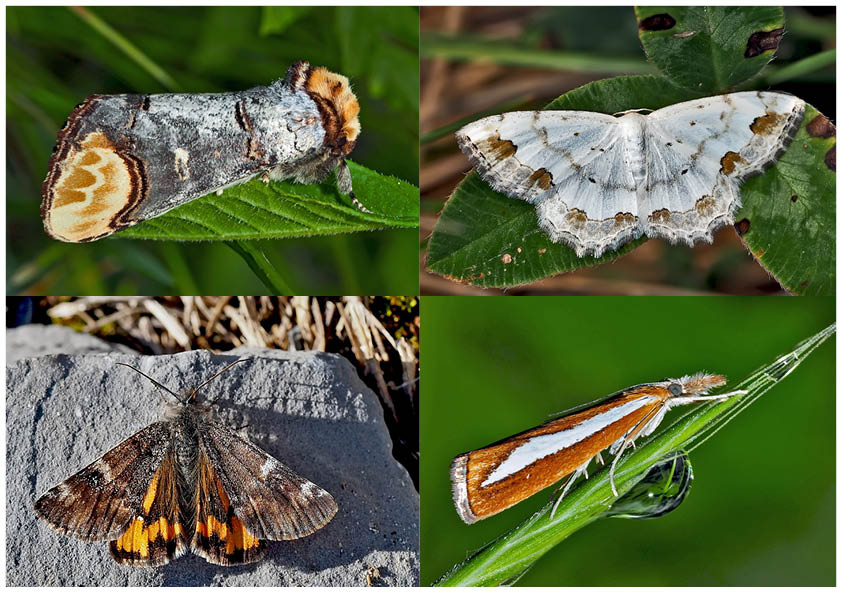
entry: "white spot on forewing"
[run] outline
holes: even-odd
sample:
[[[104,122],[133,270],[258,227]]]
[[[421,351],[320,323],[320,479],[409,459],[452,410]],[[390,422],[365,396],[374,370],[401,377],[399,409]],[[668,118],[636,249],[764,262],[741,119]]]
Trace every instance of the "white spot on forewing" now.
[[[111,467],[104,459],[100,459],[93,463],[93,467],[99,472],[102,477],[104,482],[109,482],[113,480],[112,472]]]
[[[482,487],[492,484],[509,476],[545,457],[570,447],[590,436],[597,433],[618,420],[657,400],[657,397],[644,397],[613,408],[582,421],[577,425],[559,432],[532,437],[519,447],[515,448],[501,464],[482,482]]]
[[[322,490],[312,482],[306,481],[300,486],[301,494],[305,499],[309,499],[318,494]]]
[[[175,160],[175,168],[179,178],[183,181],[190,177],[190,172],[187,164],[189,159],[189,155],[188,151],[182,148],[177,148],[174,150]]]
[[[265,480],[266,477],[277,470],[279,467],[278,461],[271,457],[267,457],[261,467],[260,472],[260,477]]]

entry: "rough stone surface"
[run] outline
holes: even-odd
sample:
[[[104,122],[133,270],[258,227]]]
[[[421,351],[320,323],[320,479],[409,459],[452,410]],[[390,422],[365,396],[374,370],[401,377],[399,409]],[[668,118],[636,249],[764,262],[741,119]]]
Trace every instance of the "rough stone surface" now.
[[[391,456],[391,444],[379,403],[344,357],[329,354],[238,349],[218,357],[202,351],[155,357],[124,355],[54,355],[20,360],[7,367],[7,584],[13,586],[197,586],[366,586],[366,573],[375,568],[380,576],[373,584],[410,587],[418,583],[419,498],[407,473]],[[57,534],[33,513],[33,503],[40,495],[162,415],[166,399],[148,380],[115,362],[125,362],[138,368],[178,393],[197,384],[242,356],[250,358],[204,388],[201,395],[216,406],[220,418],[243,430],[250,440],[332,494],[340,507],[335,519],[311,536],[289,542],[270,542],[265,560],[248,566],[219,567],[190,552],[163,567],[147,569],[120,566],[110,558],[107,543],[89,543]]]
[[[67,327],[56,325],[31,324],[7,330],[6,337],[6,363],[9,365],[21,359],[51,354],[116,353],[132,354],[137,352],[123,345],[109,343],[97,337],[88,334],[75,331]]]

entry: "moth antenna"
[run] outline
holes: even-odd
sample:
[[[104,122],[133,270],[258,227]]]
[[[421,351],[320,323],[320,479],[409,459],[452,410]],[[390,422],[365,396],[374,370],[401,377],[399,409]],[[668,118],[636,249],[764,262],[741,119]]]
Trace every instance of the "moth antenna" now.
[[[128,364],[120,362],[117,362],[117,365],[122,365],[131,369],[135,371],[143,376],[153,383],[156,387],[165,391],[172,395],[177,401],[182,402],[179,396],[168,388],[149,376],[138,369]]]
[[[217,373],[212,376],[193,389],[188,399],[188,401],[192,399],[197,393],[200,389],[219,376],[226,372],[235,365],[250,360],[246,359],[240,359],[230,364]]]

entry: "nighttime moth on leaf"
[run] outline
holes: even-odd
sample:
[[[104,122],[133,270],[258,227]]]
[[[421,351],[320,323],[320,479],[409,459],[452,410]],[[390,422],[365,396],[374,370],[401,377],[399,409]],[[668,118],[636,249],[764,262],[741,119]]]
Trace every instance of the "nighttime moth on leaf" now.
[[[732,223],[741,205],[739,187],[742,181],[765,170],[785,151],[801,123],[806,103],[790,94],[771,92],[741,92],[683,102],[644,115],[633,109],[614,116],[595,112],[557,110],[509,113],[487,117],[467,125],[455,133],[459,144],[482,178],[495,190],[536,206],[539,226],[554,242],[568,244],[580,256],[599,256],[643,235],[691,245],[699,241],[711,242],[715,230]]]
[[[353,194],[351,177],[345,158],[353,149],[360,131],[358,102],[345,77],[299,61],[290,67],[285,78],[266,86],[238,92],[212,94],[92,95],[74,109],[59,134],[42,189],[43,200],[41,210],[46,232],[55,239],[70,242],[90,242],[164,213],[194,199],[260,177],[265,181],[290,179],[305,184],[321,182],[335,170],[339,191],[349,195],[358,208],[368,213]]]

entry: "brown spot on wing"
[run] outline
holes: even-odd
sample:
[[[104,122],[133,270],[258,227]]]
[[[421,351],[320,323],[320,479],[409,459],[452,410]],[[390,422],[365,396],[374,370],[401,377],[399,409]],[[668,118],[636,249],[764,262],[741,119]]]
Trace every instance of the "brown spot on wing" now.
[[[669,221],[671,217],[671,213],[669,209],[665,208],[652,212],[649,216],[649,220],[652,222],[659,222],[664,223]]]
[[[543,190],[549,190],[552,186],[552,174],[544,168],[540,168],[532,173],[527,180],[529,186],[536,185]]]
[[[720,159],[721,168],[721,172],[727,175],[731,174],[739,163],[743,162],[743,159],[739,153],[729,151]]]
[[[737,233],[741,236],[745,235],[750,229],[751,223],[746,217],[734,224]]]
[[[513,156],[516,153],[517,147],[512,141],[501,139],[499,135],[496,135],[476,144],[479,149],[495,161],[506,159]]]
[[[785,117],[773,111],[767,111],[766,115],[755,118],[755,119],[750,126],[750,130],[755,134],[763,135],[774,134],[778,134],[780,127],[780,123]]]

